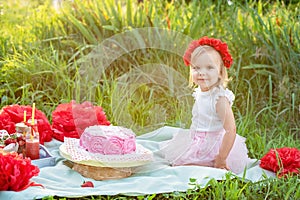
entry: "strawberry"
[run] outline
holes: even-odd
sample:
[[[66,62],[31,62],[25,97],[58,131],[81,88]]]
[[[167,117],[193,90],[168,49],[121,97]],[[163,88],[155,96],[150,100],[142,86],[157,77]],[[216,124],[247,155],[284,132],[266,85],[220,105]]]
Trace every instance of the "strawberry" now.
[[[89,181],[84,181],[82,185],[80,186],[83,187],[94,187],[93,182]]]
[[[22,136],[18,136],[17,139],[18,143],[20,141],[25,141],[24,137],[21,135]]]
[[[15,139],[11,138],[7,138],[4,143],[6,144],[4,145],[8,145],[12,143],[16,143],[18,141]]]

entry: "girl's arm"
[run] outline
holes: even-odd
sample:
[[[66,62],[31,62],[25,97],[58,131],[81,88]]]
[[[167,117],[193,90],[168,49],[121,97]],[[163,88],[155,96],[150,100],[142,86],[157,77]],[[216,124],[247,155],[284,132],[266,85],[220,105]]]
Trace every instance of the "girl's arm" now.
[[[236,134],[236,129],[234,116],[229,102],[227,98],[225,97],[220,97],[217,102],[216,107],[216,111],[222,122],[223,122],[223,126],[226,132],[223,139],[219,152],[215,159],[214,167],[219,168],[224,168],[228,170],[229,170],[229,168],[226,163],[226,160],[231,150],[235,140]]]

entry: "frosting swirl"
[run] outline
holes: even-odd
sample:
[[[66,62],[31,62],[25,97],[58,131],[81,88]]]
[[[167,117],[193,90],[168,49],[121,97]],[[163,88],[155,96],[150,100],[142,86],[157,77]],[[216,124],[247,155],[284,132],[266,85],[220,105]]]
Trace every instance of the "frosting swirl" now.
[[[80,138],[79,145],[84,149],[89,152],[93,153],[97,153],[105,155],[120,155],[133,153],[136,149],[136,145],[135,134],[129,129],[117,126],[104,126],[98,125],[96,126],[92,126],[87,128],[83,133]]]

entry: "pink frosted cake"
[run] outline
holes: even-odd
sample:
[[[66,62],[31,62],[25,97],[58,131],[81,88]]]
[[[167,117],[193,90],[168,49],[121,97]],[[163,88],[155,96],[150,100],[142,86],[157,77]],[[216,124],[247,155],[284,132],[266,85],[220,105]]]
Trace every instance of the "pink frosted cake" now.
[[[97,153],[105,155],[121,155],[133,153],[136,151],[136,141],[134,132],[132,130],[118,126],[110,126],[97,125],[86,128],[82,135],[81,135],[79,143],[80,147],[91,153]]]

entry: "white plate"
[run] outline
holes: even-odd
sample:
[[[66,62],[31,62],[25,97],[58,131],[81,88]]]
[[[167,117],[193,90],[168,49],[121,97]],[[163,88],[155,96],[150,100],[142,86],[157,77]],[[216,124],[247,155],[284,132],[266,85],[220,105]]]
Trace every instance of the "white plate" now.
[[[113,167],[117,168],[120,167],[134,167],[143,165],[151,162],[153,158],[153,152],[145,148],[141,145],[137,144],[137,148],[138,154],[129,154],[121,156],[119,155],[101,155],[101,157],[106,161],[96,160],[83,160],[79,161],[73,160],[71,156],[68,152],[65,144],[62,144],[59,148],[60,153],[62,157],[75,163],[82,164],[90,166],[103,167]],[[133,160],[129,158],[133,156],[137,159]],[[122,158],[120,159],[115,159],[117,158]]]

